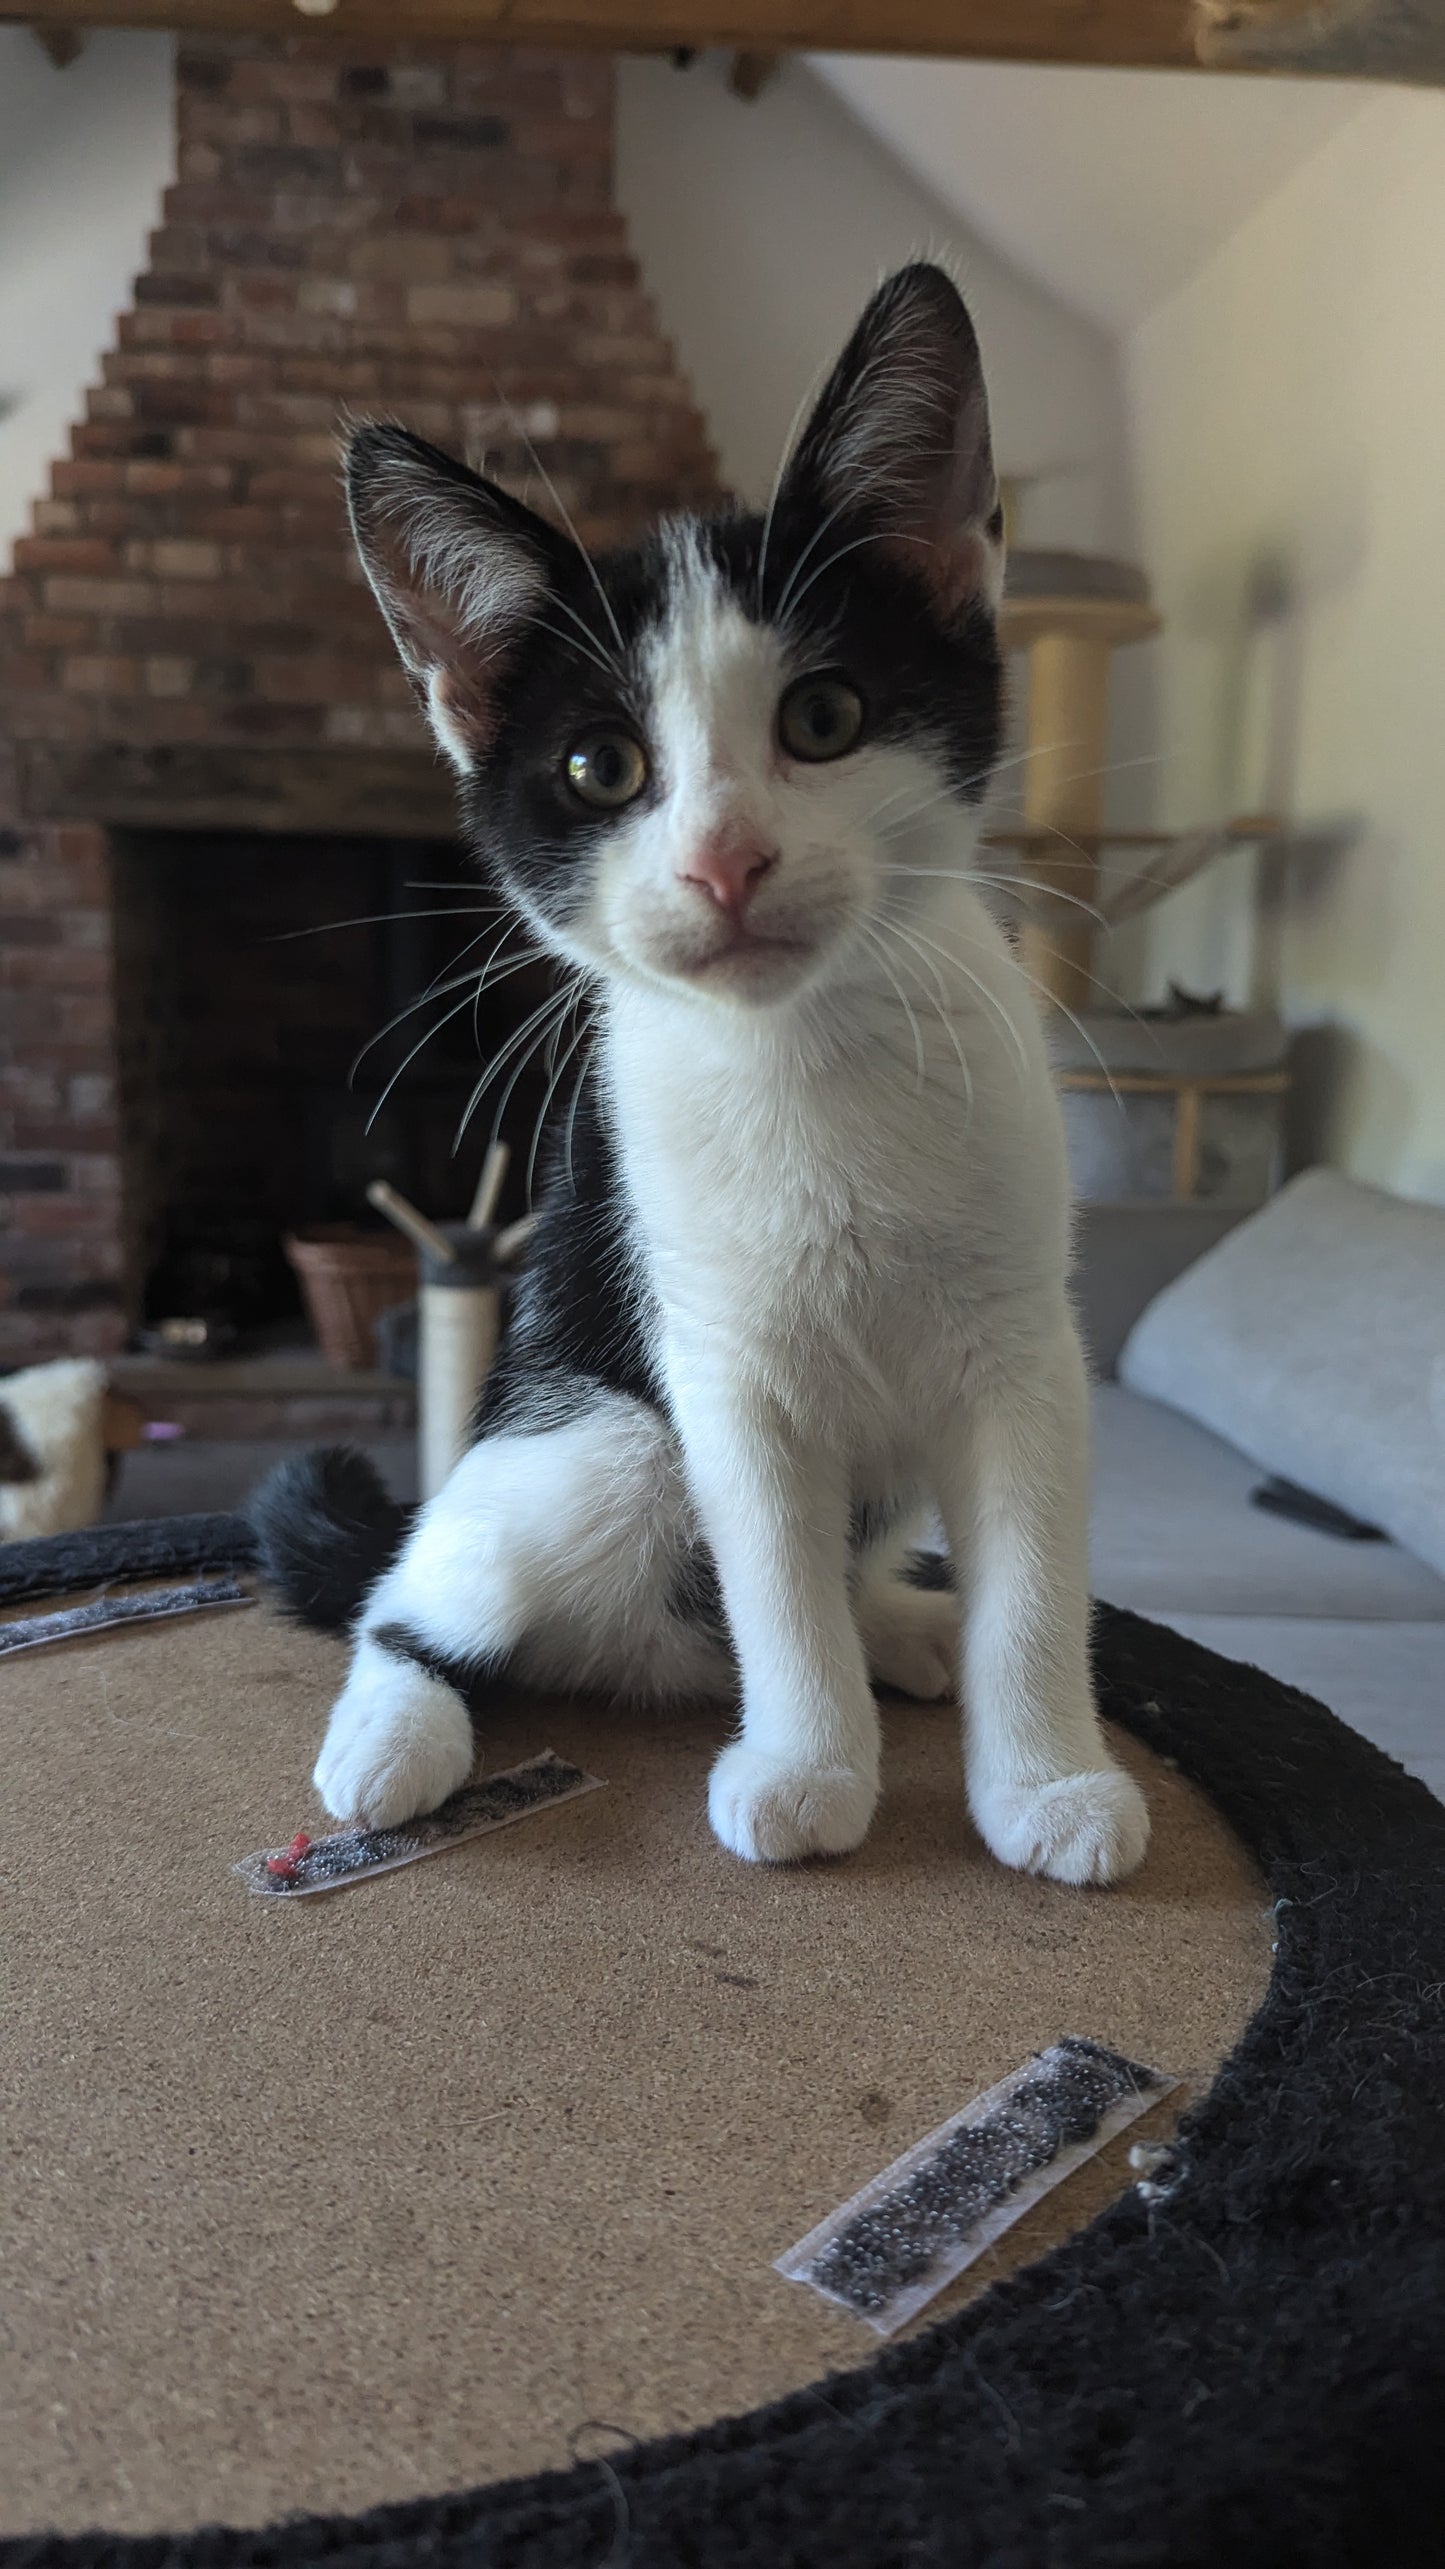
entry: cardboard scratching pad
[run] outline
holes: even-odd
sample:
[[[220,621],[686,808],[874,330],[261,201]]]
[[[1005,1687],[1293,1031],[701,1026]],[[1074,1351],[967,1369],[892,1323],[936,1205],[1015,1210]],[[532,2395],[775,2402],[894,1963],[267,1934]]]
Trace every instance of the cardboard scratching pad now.
[[[873,2340],[856,2318],[781,2279],[771,2261],[916,2139],[1060,2035],[1082,2035],[1204,2085],[1265,1992],[1271,1932],[1261,1878],[1204,1796],[1127,1737],[1116,1744],[1152,1801],[1155,1842],[1142,1874],[1114,1893],[1073,1892],[1007,1873],[985,1854],[965,1819],[955,1711],[885,1700],[885,1799],[868,1845],[842,1863],[750,1869],[720,1851],[705,1822],[705,1776],[724,1729],[716,1709],[652,1715],[515,1695],[485,1721],[486,1766],[510,1767],[550,1745],[608,1787],[324,1900],[255,1900],[230,1871],[237,1857],[321,1824],[306,1780],[345,1653],[255,1610],[109,1631],[6,1662],[4,1726],[16,2009],[3,2072],[21,2182],[7,2297],[15,2353],[4,2526],[145,2531],[363,2507],[571,2462],[600,2420],[629,2437],[700,2426],[867,2359]],[[1127,2143],[1169,2129],[1178,2096],[1058,2187],[929,2312],[925,2324],[1082,2223],[1132,2180]]]

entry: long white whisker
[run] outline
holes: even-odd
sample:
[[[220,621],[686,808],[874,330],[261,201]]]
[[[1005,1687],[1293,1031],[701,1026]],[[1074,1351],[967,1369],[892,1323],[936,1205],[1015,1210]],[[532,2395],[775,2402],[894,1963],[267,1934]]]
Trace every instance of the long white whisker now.
[[[792,416],[780,454],[763,522],[756,578],[756,603],[759,616],[764,613],[764,582],[767,558],[774,517],[788,466],[791,460],[798,431],[805,413],[811,406],[824,370],[819,367],[801,397]]]
[[[949,799],[964,800],[971,786],[990,785],[999,777],[1042,753],[1036,749],[1026,749],[1016,756],[999,762],[991,768],[980,769],[961,779],[951,780],[924,796],[879,835],[890,837],[899,834],[924,812]],[[885,797],[858,825],[860,829],[873,826],[890,807],[913,789],[911,779]],[[986,829],[982,839],[987,843]]]
[[[577,1193],[573,1157],[573,1137],[580,1099],[594,1058],[598,1037],[595,1031],[583,1059],[580,1072],[572,1094],[565,1129],[564,1155],[569,1185],[574,1201]]]
[[[527,964],[540,959],[542,950],[533,942],[529,941],[524,951],[508,958],[506,964],[494,970],[510,939],[522,923],[513,919],[503,929],[480,968],[473,1008],[473,1039],[479,1055],[481,1050],[480,1011],[482,998],[491,987]]]
[[[1082,911],[1101,926],[1108,925],[1106,913],[1057,887],[1039,882],[1027,875],[1005,875],[973,869],[898,866],[889,862],[888,873],[895,878],[961,882],[968,886],[979,885],[1028,893],[1036,892],[1066,903]]]
[[[1108,915],[1077,898],[1054,887],[1035,883],[1029,877],[1010,877],[951,869],[935,868],[910,869],[890,866],[890,874],[900,877],[917,876],[927,880],[958,880],[967,886],[994,885],[1001,889],[1044,893],[1081,911],[1102,928],[1110,926]],[[1084,969],[1084,976],[1093,988],[1149,1034],[1157,1049],[1162,1049],[1148,1019],[1113,986],[1091,969]]]
[[[446,1012],[428,1028],[419,1041],[409,1052],[388,1081],[367,1119],[364,1130],[369,1135],[388,1098],[405,1071],[447,1023],[473,1003],[469,975],[467,994],[456,1006]]]
[[[908,811],[893,822],[880,835],[887,837],[899,835],[926,811],[949,799],[964,800],[970,787],[974,785],[990,784],[999,777],[1040,752],[1027,749],[1017,757],[1003,761],[992,768],[975,771],[965,778],[949,781],[919,799]],[[911,787],[904,785],[885,798],[859,826],[868,827]],[[982,835],[986,844],[987,830]]]
[[[363,1045],[351,1064],[348,1074],[348,1087],[352,1084],[361,1063],[372,1049],[420,1008],[436,997],[449,995],[452,990],[465,987],[469,995],[467,1005],[479,977],[475,972],[469,971],[449,979],[435,982],[399,1011]],[[493,977],[498,982],[508,977],[511,971],[521,968],[520,963],[507,966]],[[482,990],[494,985],[483,978],[479,983]],[[444,1018],[437,1022],[442,1024],[448,1021]],[[524,956],[521,962],[532,959]]]
[[[801,586],[794,589],[790,601],[790,612],[795,610],[812,585],[850,553],[881,539],[873,533],[855,539],[840,547],[815,566]],[[895,536],[894,541],[910,540]]]
[[[509,1032],[502,1043],[486,1062],[471,1094],[468,1111],[492,1078],[518,1046],[530,1037],[534,1029],[544,1027],[566,993],[554,991]]]
[[[459,1146],[477,1106],[498,1071],[520,1045],[527,1044],[527,1051],[521,1056],[524,1062],[534,1049],[533,1032],[539,1027],[543,1030],[539,1039],[544,1041],[547,1022],[555,1010],[560,1009],[570,997],[570,985],[560,993],[553,993],[511,1033],[485,1066],[470,1094],[452,1145],[453,1156]],[[512,1092],[509,1084],[507,1096]]]
[[[892,986],[911,1028],[915,1048],[917,1075],[917,1094],[921,1095],[926,1082],[926,1054],[921,1031],[914,1011],[900,983],[894,974],[873,923],[860,923],[864,935]]]
[[[490,924],[468,941],[460,951],[442,968],[422,995],[424,997],[439,993],[446,976],[456,972],[467,955],[492,932]],[[486,987],[486,977],[513,930],[510,924],[503,928],[481,965],[474,968],[481,978],[482,986]]]
[[[957,789],[950,783],[921,798],[905,812],[899,815],[878,833],[881,839],[890,840],[902,835],[918,818],[941,802],[956,798]]]
[[[575,524],[532,440],[494,374],[493,381],[499,400],[517,435],[521,438],[546,489],[587,569],[616,643],[618,653],[625,661],[626,647],[615,614],[590,553],[582,543]],[[601,648],[599,637],[593,636]]]
[[[622,673],[610,655],[606,655],[589,640],[583,641],[579,636],[566,633],[547,619],[533,614],[528,619],[530,628],[550,635],[565,647],[569,647],[588,660],[610,681],[615,682],[621,679]],[[557,597],[555,603],[566,608],[567,602]]]
[[[588,1032],[587,1025],[579,1020],[574,1025],[572,1035],[564,1050],[559,1049],[555,1054],[548,1086],[536,1121],[526,1172],[525,1193],[528,1212],[532,1210],[536,1166],[546,1120],[555,1094],[567,1069]],[[580,980],[572,994],[571,1009],[575,1019],[584,993]],[[558,1033],[567,1024],[565,1012],[557,1022]]]
[[[1009,1035],[1017,1056],[1021,1077],[1027,1082],[1029,1064],[1022,1039],[1012,1018],[1000,999],[987,987],[986,983],[951,951],[912,925],[905,931],[895,919],[888,923],[909,942],[916,942],[940,955],[944,961],[952,965],[994,1011]]]
[[[1127,759],[1101,764],[1072,773],[1061,781],[1071,784],[1100,780],[1122,773],[1165,764],[1163,753],[1150,753]],[[1002,775],[1035,759],[1082,747],[1082,741],[1064,740],[1030,745],[999,765],[992,773]],[[1027,814],[1015,814],[1026,826],[1049,826],[1030,822]]]
[[[1054,993],[1046,991],[1034,975],[1030,973],[1017,956],[1009,954],[1008,961],[1045,1004],[1058,1009],[1068,1020],[1093,1055],[1110,1093],[1121,1114],[1125,1111],[1124,1104],[1103,1056],[1079,1018]]]
[[[774,616],[779,625],[784,621],[792,594],[794,583],[814,550],[825,534],[851,506],[851,500],[843,499],[819,523],[795,560],[786,582]]]
[[[533,1037],[525,1049],[519,1054],[510,1074],[494,1116],[489,1139],[494,1142],[499,1134],[511,1097],[522,1074],[538,1051],[546,1042],[549,1028],[541,1028]],[[570,989],[561,994],[563,1010],[571,1003],[572,994]]]
[[[467,904],[456,907],[371,914],[321,923],[269,936],[263,942],[283,942],[364,925],[402,923],[406,921],[477,915],[496,916],[496,905]]]
[[[962,1074],[969,1117],[973,1118],[974,1090],[971,1070],[966,1058],[951,1014],[945,1005],[946,988],[936,967],[920,956],[918,960],[937,985],[936,991],[927,995],[951,1043]],[[890,933],[901,938],[903,934],[896,921],[885,917],[874,922],[880,933]]]

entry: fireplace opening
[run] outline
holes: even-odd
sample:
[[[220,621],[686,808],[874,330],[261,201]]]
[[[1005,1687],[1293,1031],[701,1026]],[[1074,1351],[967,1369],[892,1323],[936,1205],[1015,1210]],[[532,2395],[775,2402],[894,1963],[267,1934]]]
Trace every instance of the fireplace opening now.
[[[546,960],[528,960],[476,997],[470,980],[499,944],[498,969],[528,949],[450,841],[215,831],[123,830],[114,833],[118,1024],[128,1268],[143,1323],[199,1315],[254,1346],[301,1332],[301,1297],[282,1245],[287,1233],[321,1223],[378,1223],[365,1202],[367,1183],[384,1177],[435,1219],[464,1219],[520,1043],[506,1055],[458,1140],[458,1128],[486,1065],[562,982]],[[520,1069],[501,1125],[513,1153],[501,1218],[525,1211],[530,1143],[559,1055],[543,1046]],[[553,1093],[565,1111],[581,1049]]]

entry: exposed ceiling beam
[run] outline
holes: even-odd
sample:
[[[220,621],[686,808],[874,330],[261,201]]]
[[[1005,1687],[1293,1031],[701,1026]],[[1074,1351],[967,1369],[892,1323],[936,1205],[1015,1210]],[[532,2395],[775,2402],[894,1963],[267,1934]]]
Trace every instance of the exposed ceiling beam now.
[[[388,42],[463,37],[646,50],[717,46],[753,55],[795,51],[852,51],[1119,66],[1189,67],[1197,64],[1190,0],[37,0],[30,0],[21,15],[32,25],[164,27],[184,33],[313,33]]]

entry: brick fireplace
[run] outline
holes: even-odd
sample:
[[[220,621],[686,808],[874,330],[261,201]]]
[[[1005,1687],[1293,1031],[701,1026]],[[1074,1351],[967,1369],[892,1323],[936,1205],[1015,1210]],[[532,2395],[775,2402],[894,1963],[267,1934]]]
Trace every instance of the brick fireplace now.
[[[717,495],[706,432],[638,275],[612,195],[612,72],[608,58],[476,45],[385,51],[323,39],[184,41],[177,63],[177,167],[136,293],[0,597],[0,987],[0,1364],[121,1346],[147,1302],[183,1294],[187,1258],[233,1257],[241,1302],[276,1291],[279,1230],[347,1210],[370,1174],[466,1197],[486,1131],[454,1162],[449,1141],[476,1052],[443,1051],[366,1143],[344,1079],[357,1046],[483,922],[420,923],[456,873],[449,792],[345,540],[336,465],[337,421],[348,411],[394,415],[548,506],[528,441],[588,542],[611,542],[660,509]],[[377,924],[299,939],[293,931],[360,915]]]

